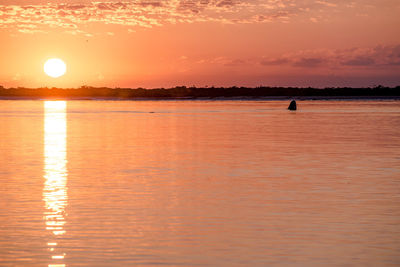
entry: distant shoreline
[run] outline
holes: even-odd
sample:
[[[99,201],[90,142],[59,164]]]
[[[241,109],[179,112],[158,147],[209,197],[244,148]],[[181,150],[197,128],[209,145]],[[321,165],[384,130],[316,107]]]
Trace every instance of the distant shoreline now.
[[[52,100],[56,99],[65,100],[286,100],[290,99],[303,100],[400,100],[400,86],[394,87],[387,87],[379,86],[371,88],[330,88],[320,89],[314,88],[276,87],[258,87],[254,88],[240,87],[208,87],[200,88],[183,86],[166,89],[162,88],[152,89],[136,88],[138,89],[122,88],[90,87],[84,86],[76,89],[72,88],[65,89],[57,88],[11,88],[7,89],[0,86],[0,100]]]
[[[400,96],[366,96],[362,97],[358,96],[314,96],[292,97],[283,96],[281,97],[213,97],[215,98],[207,97],[201,97],[197,98],[187,97],[173,98],[175,97],[163,98],[128,98],[106,97],[37,97],[26,97],[20,96],[8,97],[0,96],[0,101],[9,100],[28,100],[51,101],[61,100],[78,101],[286,101],[294,99],[297,101],[374,101],[385,100],[400,101]]]

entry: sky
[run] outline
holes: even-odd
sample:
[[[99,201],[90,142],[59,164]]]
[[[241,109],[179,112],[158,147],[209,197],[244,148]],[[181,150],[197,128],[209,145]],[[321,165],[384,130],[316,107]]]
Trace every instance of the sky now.
[[[391,86],[400,86],[400,0],[168,0],[93,1],[83,0],[0,0],[0,85],[7,87],[67,87],[94,86],[145,88],[185,86],[264,86],[335,87],[344,86],[363,87],[380,85]],[[48,77],[43,71],[43,65],[48,58],[60,58],[67,63],[67,73],[59,78]]]

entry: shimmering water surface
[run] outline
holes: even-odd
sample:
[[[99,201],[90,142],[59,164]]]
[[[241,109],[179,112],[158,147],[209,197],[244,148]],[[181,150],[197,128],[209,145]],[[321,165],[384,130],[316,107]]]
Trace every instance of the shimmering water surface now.
[[[142,265],[225,266],[395,266],[400,264],[400,101],[300,101],[297,112],[286,111],[288,101],[0,101],[0,266],[138,266]]]

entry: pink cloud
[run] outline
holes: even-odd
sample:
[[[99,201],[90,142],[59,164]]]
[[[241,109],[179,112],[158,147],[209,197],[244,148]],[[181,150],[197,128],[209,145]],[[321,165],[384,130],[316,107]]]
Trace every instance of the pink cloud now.
[[[285,1],[281,0],[254,1],[246,0],[169,0],[165,1],[149,0],[134,0],[136,1],[78,3],[52,3],[32,5],[0,5],[0,28],[17,29],[16,24],[35,25],[43,31],[49,28],[60,28],[70,32],[71,26],[82,31],[83,25],[90,23],[99,23],[132,27],[142,27],[149,28],[174,23],[210,22],[227,24],[246,23],[265,23],[277,21],[288,21],[299,14],[306,12],[320,12],[321,7],[328,9],[338,6],[328,1],[315,1],[303,0],[297,1],[289,0]]]
[[[327,50],[329,49],[316,50],[300,51],[274,58],[264,58],[259,61],[260,65],[269,66],[285,65],[305,68],[322,67],[330,68],[345,67],[384,67],[400,65],[400,45],[388,45],[384,46],[380,45],[372,48],[356,48],[337,50]]]

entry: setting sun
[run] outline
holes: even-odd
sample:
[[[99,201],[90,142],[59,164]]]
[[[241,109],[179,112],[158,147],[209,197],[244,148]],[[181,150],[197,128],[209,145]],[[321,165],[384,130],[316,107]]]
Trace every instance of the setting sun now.
[[[55,58],[51,58],[53,59],[48,59],[44,65],[44,71],[47,75],[51,77],[56,78],[63,76],[66,72],[66,64],[61,59]]]

